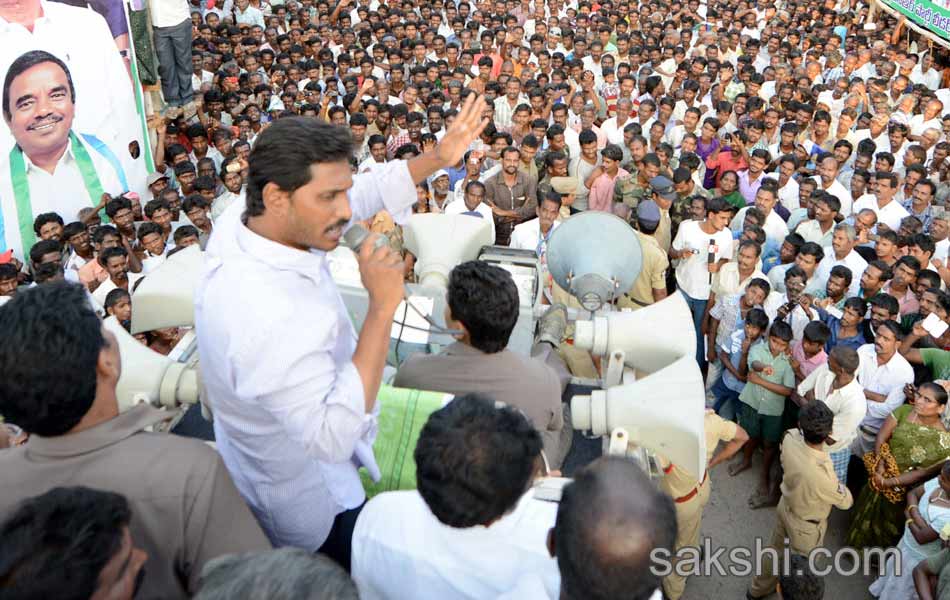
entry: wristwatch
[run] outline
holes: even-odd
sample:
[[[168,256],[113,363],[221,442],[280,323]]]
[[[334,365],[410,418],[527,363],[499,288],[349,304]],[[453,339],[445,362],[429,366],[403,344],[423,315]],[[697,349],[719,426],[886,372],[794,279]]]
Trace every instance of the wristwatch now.
[[[123,50],[119,50],[119,54],[126,60],[131,60],[132,57],[130,49],[121,49]]]

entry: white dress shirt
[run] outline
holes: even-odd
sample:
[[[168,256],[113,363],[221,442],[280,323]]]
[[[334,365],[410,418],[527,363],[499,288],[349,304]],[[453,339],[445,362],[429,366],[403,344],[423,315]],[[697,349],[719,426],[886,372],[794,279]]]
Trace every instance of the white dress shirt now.
[[[117,287],[110,277],[108,278],[97,287],[95,291],[91,293],[93,299],[97,302],[99,306],[105,306],[105,301],[108,294]],[[128,272],[128,290],[132,290],[137,280],[145,275],[142,273],[138,273]]]
[[[883,207],[879,206],[877,198],[872,194],[863,194],[854,204],[854,212],[857,213],[861,210],[868,209],[872,210],[877,216],[877,220],[886,224],[890,229],[896,233],[900,227],[900,221],[909,215],[908,211],[894,198]],[[875,233],[877,228],[875,224]]]
[[[555,523],[558,503],[534,499],[532,489],[521,498],[513,511],[487,527],[453,528],[439,522],[416,490],[383,493],[370,500],[359,515],[352,538],[352,576],[363,600],[403,600],[488,599],[510,592],[528,572],[541,576],[549,598],[558,598],[560,577],[556,562],[549,554],[546,545],[548,531]]]
[[[827,362],[810,373],[797,388],[798,395],[803,396],[809,391],[814,390],[814,399],[823,401],[835,415],[831,436],[836,443],[827,447],[828,452],[837,452],[849,447],[858,434],[858,426],[866,415],[868,402],[860,383],[854,378],[850,383],[839,389],[833,389],[835,374],[830,371]]]
[[[772,209],[766,219],[763,228],[769,240],[781,245],[788,234],[788,227],[784,220]],[[746,213],[750,207],[743,207],[737,214],[730,223],[730,229],[735,232],[742,232],[744,221]]]
[[[195,293],[195,315],[204,380],[213,413],[217,447],[237,487],[273,543],[316,551],[325,541],[337,514],[360,505],[365,497],[357,469],[363,464],[374,477],[379,474],[372,450],[377,425],[375,414],[366,414],[362,380],[351,359],[358,339],[340,293],[332,280],[324,251],[300,251],[255,234],[241,222],[243,207],[235,204],[218,220],[208,246],[206,272]],[[415,187],[405,161],[394,161],[367,174],[355,175],[349,195],[353,221],[363,220],[386,208],[398,223],[404,221],[416,199]]]
[[[515,226],[512,232],[509,245],[511,248],[534,251],[539,257],[543,256],[546,250],[547,240],[559,224],[556,220],[543,240],[541,235],[539,218],[535,218]]]
[[[861,346],[857,351],[860,361],[857,375],[857,379],[864,390],[884,395],[888,398],[883,402],[867,401],[867,414],[860,424],[874,431],[878,431],[886,418],[897,408],[904,403],[904,386],[909,383],[913,383],[914,377],[913,369],[906,359],[897,352],[885,365],[878,364],[874,343]]]
[[[817,311],[812,311],[813,318],[808,315],[800,305],[796,304],[793,310],[784,319],[792,328],[794,341],[802,341],[805,327],[813,320],[817,320]],[[774,321],[778,315],[778,309],[789,301],[786,293],[781,293],[774,291],[769,294],[764,303],[763,308],[771,321]]]
[[[614,144],[623,145],[624,138],[623,134],[624,129],[628,124],[636,122],[632,117],[628,117],[627,121],[620,125],[616,116],[613,116],[603,122],[600,129],[606,136],[609,143]]]
[[[850,190],[845,187],[841,182],[836,179],[828,189],[823,188],[820,177],[816,176],[812,178],[817,182],[817,189],[825,191],[834,196],[840,201],[840,208],[839,213],[844,217],[850,216],[853,212],[857,212],[857,208],[852,206],[853,202],[852,196]]]
[[[185,20],[190,18],[189,4],[184,0],[152,0],[148,3],[151,15],[153,27],[170,27],[181,24]]]
[[[839,265],[847,267],[851,272],[852,280],[846,296],[857,296],[860,289],[860,283],[861,277],[868,264],[856,251],[852,250],[843,260],[838,260],[835,256],[833,246],[828,246],[824,248],[824,257],[817,267],[813,278],[822,291],[830,276],[831,271],[834,267]]]
[[[495,226],[494,219],[491,207],[481,201],[474,212],[476,212],[491,225],[492,235],[492,244],[494,244],[495,238]],[[448,215],[457,214],[461,214],[469,212],[463,200],[457,199],[451,201],[445,205],[443,213]],[[470,215],[474,218],[479,218],[472,215]],[[450,196],[453,194],[450,191]]]
[[[26,153],[22,154],[29,191],[29,198],[32,211],[31,220],[40,214],[48,212],[58,213],[67,222],[74,220],[81,209],[95,206],[99,200],[94,201],[87,190],[73,151],[73,144],[69,143],[65,152],[56,165],[52,174],[34,164]],[[23,248],[18,221],[18,212],[13,192],[10,171],[9,151],[0,154],[0,228],[6,248],[12,248],[19,259],[24,261],[28,256],[29,248]],[[78,136],[78,138],[91,159],[103,191],[116,196],[126,191],[123,181],[127,181],[120,164],[112,162]]]
[[[241,191],[236,194],[227,190],[213,201],[210,213],[211,220],[214,223],[224,214],[231,205],[236,203],[243,206],[246,204],[245,193],[245,189],[243,186]]]

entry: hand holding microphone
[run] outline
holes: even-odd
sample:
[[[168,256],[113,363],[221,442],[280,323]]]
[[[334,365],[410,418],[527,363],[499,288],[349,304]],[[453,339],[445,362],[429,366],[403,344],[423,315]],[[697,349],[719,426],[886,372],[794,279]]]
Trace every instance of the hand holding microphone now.
[[[344,243],[357,254],[362,283],[368,293],[371,307],[375,306],[389,316],[393,314],[403,298],[404,271],[402,258],[390,249],[384,236],[372,233],[360,225],[355,224],[343,234]]]

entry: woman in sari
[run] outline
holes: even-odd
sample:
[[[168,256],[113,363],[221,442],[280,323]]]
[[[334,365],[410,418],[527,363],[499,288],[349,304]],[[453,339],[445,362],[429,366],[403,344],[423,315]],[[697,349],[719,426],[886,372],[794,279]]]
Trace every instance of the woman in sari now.
[[[916,390],[914,404],[900,406],[886,419],[877,436],[874,451],[866,454],[864,460],[871,478],[861,491],[856,502],[846,539],[846,545],[858,548],[895,546],[903,530],[902,515],[907,491],[933,475],[935,471],[950,455],[950,435],[941,420],[948,398],[947,392],[937,384],[925,383]]]
[[[720,148],[721,144],[717,135],[721,125],[718,119],[714,117],[707,117],[703,121],[699,137],[696,144],[696,153],[701,159],[703,163],[716,151]],[[704,179],[703,186],[707,189],[712,189],[714,185],[714,172],[707,170]]]
[[[914,600],[918,598],[913,579],[913,570],[918,564],[941,550],[940,534],[944,527],[950,523],[950,461],[944,463],[939,478],[929,480],[907,494],[907,507],[904,513],[906,520],[906,529],[898,545],[899,557],[890,556],[885,566],[885,572],[869,588],[870,594],[888,600]]]
[[[739,190],[739,181],[736,171],[729,170],[724,172],[720,178],[718,187],[714,189],[714,195],[721,197],[732,206],[740,210],[746,206],[746,202]]]

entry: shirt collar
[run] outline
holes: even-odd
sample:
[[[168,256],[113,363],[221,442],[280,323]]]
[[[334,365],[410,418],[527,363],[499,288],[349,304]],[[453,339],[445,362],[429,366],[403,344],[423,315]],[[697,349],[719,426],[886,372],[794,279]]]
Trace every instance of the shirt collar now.
[[[38,18],[34,20],[33,27],[34,33],[38,24],[46,23],[49,19],[48,3],[44,0],[40,1],[42,13]],[[26,30],[26,28],[19,24],[8,21],[1,17],[0,18],[0,28],[5,28],[20,27]]]
[[[62,157],[58,161],[56,165],[57,172],[61,166],[75,161],[72,141],[67,141],[67,147]],[[36,166],[29,157],[26,152],[22,152],[23,157],[26,170],[28,173],[32,171],[41,171],[46,173],[46,171]]]
[[[237,226],[236,241],[241,251],[253,259],[264,263],[278,270],[287,270],[299,272],[315,282],[320,282],[322,269],[326,259],[326,253],[319,250],[302,251],[279,243],[264,237],[251,230],[241,221]]]
[[[121,441],[150,426],[172,418],[175,414],[159,410],[149,405],[138,405],[114,418],[86,430],[76,433],[53,437],[31,436],[25,447],[26,452],[34,455],[55,458],[63,458],[92,452]]]

